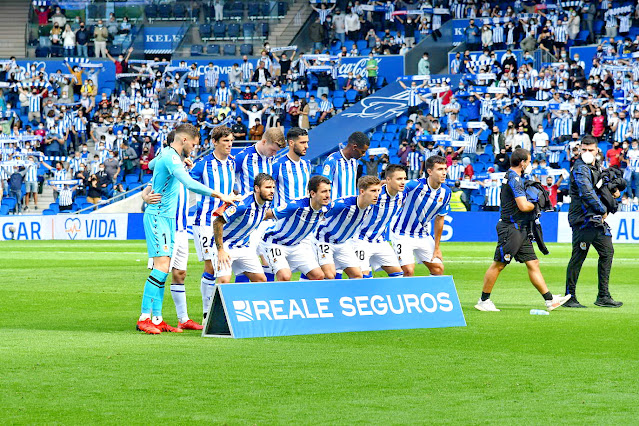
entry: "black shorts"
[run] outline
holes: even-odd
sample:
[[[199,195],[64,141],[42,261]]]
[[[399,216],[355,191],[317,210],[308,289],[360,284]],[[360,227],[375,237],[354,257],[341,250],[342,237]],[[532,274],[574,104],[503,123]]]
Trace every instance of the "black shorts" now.
[[[517,262],[524,263],[528,261],[537,260],[537,257],[530,239],[527,232],[515,224],[499,221],[496,227],[498,238],[498,244],[495,251],[494,260],[500,262],[507,264],[514,258]]]

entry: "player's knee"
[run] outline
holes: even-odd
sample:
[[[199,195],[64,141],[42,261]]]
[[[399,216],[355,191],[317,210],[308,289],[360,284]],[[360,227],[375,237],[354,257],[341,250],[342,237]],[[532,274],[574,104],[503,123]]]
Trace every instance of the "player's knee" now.
[[[173,282],[176,283],[180,284],[184,283],[184,282],[186,278],[186,271],[182,270],[173,269],[172,272]]]
[[[526,262],[526,265],[528,269],[533,270],[538,270],[539,268],[539,260],[537,259],[533,260],[531,260]]]
[[[216,282],[220,284],[225,284],[230,283],[231,279],[231,276],[219,276],[221,277],[217,277]]]
[[[313,270],[306,274],[305,274],[308,279],[311,280],[320,280],[327,279],[326,274],[321,270]],[[334,274],[333,277],[334,279]]]
[[[429,268],[431,275],[443,275],[444,271],[444,265],[440,263],[436,263],[438,264],[431,264],[431,266]]]
[[[360,279],[364,277],[362,272],[360,271],[353,271],[346,275],[348,275],[350,279]]]
[[[277,280],[280,281],[290,281],[291,279],[291,272],[289,271],[278,271],[276,275]]]
[[[414,265],[404,265],[406,266],[402,266],[402,268],[404,276],[410,277],[414,276]]]
[[[267,282],[267,279],[265,275],[263,274],[255,274],[255,275],[251,281],[254,282]]]

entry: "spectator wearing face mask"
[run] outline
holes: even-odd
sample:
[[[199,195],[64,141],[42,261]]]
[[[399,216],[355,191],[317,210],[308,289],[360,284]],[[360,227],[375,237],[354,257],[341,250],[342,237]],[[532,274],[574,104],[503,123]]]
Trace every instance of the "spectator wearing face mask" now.
[[[107,48],[106,46],[109,34],[107,29],[104,25],[103,21],[100,18],[97,25],[94,29],[94,33],[93,35],[94,39],[95,55],[96,58],[101,57],[107,57]]]

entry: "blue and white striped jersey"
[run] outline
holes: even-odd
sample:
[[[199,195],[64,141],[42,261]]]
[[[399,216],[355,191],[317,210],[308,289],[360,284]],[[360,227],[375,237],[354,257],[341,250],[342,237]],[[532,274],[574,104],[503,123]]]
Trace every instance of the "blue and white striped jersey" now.
[[[216,191],[225,194],[231,194],[234,188],[235,174],[235,161],[230,157],[225,160],[220,160],[213,154],[209,154],[196,163],[191,171],[191,176],[196,180]],[[218,198],[206,196],[200,196],[198,202],[194,225],[199,226],[210,226],[212,223],[212,213],[223,204]]]
[[[411,88],[408,89],[409,94],[408,101],[408,106],[411,107],[417,106],[424,102],[422,100],[418,94],[417,89]]]
[[[200,80],[200,73],[197,68],[194,70],[190,70],[188,73],[188,78],[189,76],[188,82],[188,86],[192,88],[198,88],[200,83],[199,78]],[[197,79],[192,79],[193,77],[197,77]]]
[[[282,245],[291,246],[299,244],[309,235],[315,232],[324,216],[329,211],[329,206],[323,206],[318,210],[314,210],[310,203],[310,197],[296,200],[273,209],[273,214],[276,220],[275,224],[269,228],[265,234],[264,239],[267,242]]]
[[[215,95],[216,100],[219,106],[223,102],[224,102],[228,105],[231,98],[231,92],[227,87],[223,88],[221,88],[221,87],[216,90]]]
[[[503,43],[504,41],[504,30],[502,26],[498,24],[495,24],[492,29],[493,41],[494,44]]]
[[[219,72],[212,67],[207,66],[204,70],[205,82],[205,86],[208,87],[214,87],[216,82],[219,78]]]
[[[486,189],[486,193],[487,199],[486,205],[492,207],[499,207],[501,204],[501,200],[500,196],[501,188],[500,184],[495,186],[490,186]]]
[[[276,187],[273,206],[279,206],[288,203],[293,200],[308,197],[307,188],[310,178],[312,169],[310,163],[306,160],[302,159],[298,162],[294,161],[287,155],[281,157],[274,162],[272,166],[272,177],[275,179]]]
[[[322,100],[320,103],[319,107],[319,111],[324,112],[328,112],[334,108],[333,105],[330,100]]]
[[[392,232],[397,235],[407,236],[415,238],[422,238],[428,236],[430,231],[430,223],[436,215],[445,215],[449,212],[450,208],[449,204],[451,196],[451,190],[447,185],[441,185],[438,189],[433,189],[428,183],[427,178],[424,178],[416,180],[412,180],[407,183],[404,190],[405,198],[402,209],[391,228]]]
[[[73,126],[76,131],[81,133],[85,133],[87,129],[87,118],[83,117],[76,116],[73,120]]]
[[[242,62],[241,66],[240,64],[240,69],[242,73],[243,80],[248,81],[250,81],[252,77],[254,68],[253,64],[250,62]]]
[[[459,164],[454,164],[448,167],[447,173],[447,177],[450,179],[457,180],[461,179],[464,172],[464,167],[463,165],[458,163]]]
[[[355,159],[346,159],[340,150],[328,156],[324,163],[322,171],[322,175],[326,177],[330,180],[332,185],[331,192],[331,199],[334,200],[358,194],[357,187],[357,177],[358,161]]]
[[[393,220],[399,213],[404,201],[405,196],[404,192],[399,192],[395,196],[391,196],[388,192],[386,185],[383,185],[381,191],[377,204],[371,206],[371,212],[364,220],[360,231],[358,237],[361,240],[373,243],[377,243],[386,241],[388,230]]]
[[[350,196],[333,201],[328,212],[325,214],[325,219],[320,225],[316,233],[317,240],[322,242],[334,244],[341,244],[352,238],[354,235],[358,234],[365,220],[371,214],[371,205],[363,209],[357,205],[358,196]]]
[[[254,144],[242,150],[235,158],[235,169],[236,173],[235,184],[235,188],[239,194],[248,194],[253,193],[253,186],[255,177],[260,173],[272,174],[273,157],[266,157],[258,153]]]
[[[61,189],[58,194],[58,204],[61,206],[69,206],[73,204],[73,192],[72,190],[67,188],[68,189]]]
[[[250,194],[234,206],[229,206],[225,211],[222,216],[226,222],[223,229],[224,242],[227,243],[229,248],[233,248],[248,247],[251,233],[258,228],[263,219],[266,212],[270,207],[270,203],[267,201],[260,205],[255,200],[254,194]]]
[[[409,165],[409,170],[414,171],[419,171],[421,167],[421,164],[423,160],[423,156],[421,152],[417,151],[412,151],[408,153],[407,157],[408,167]]]
[[[37,182],[38,178],[38,170],[39,166],[34,162],[29,161],[26,166],[26,170],[25,181],[28,182]]]
[[[85,164],[85,160],[83,158],[79,157],[72,157],[69,162],[69,166],[71,170],[73,175],[79,171],[81,164]]]
[[[619,142],[623,142],[625,138],[625,136],[630,130],[631,129],[630,124],[627,119],[623,120],[619,119],[616,130],[613,137],[614,141]]]
[[[64,169],[58,170],[57,169],[53,171],[53,180],[66,180],[67,176],[67,172]]]
[[[188,191],[184,185],[180,181],[179,186],[179,190],[177,198],[176,225],[176,231],[185,231],[187,228],[188,208],[188,204],[189,196]]]
[[[41,94],[35,94],[31,93],[26,96],[28,96],[29,104],[29,112],[33,113],[40,112],[41,110]]]

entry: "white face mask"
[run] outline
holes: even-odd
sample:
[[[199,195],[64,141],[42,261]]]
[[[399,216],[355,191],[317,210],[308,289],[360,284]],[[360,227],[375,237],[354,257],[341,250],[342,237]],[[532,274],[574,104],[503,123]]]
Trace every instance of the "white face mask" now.
[[[593,154],[589,152],[582,152],[581,154],[581,158],[584,162],[585,163],[589,165],[593,164],[595,160],[595,158]]]
[[[529,163],[524,172],[526,174],[530,174],[532,171],[532,165],[533,164]]]

